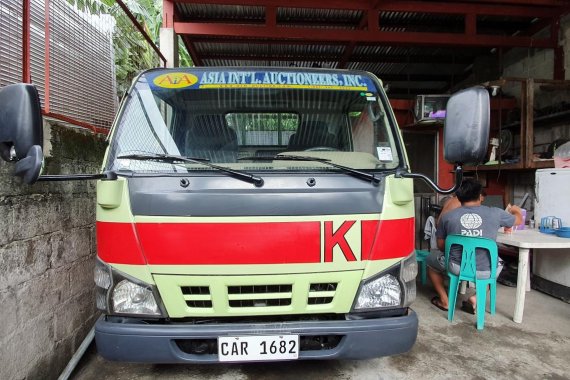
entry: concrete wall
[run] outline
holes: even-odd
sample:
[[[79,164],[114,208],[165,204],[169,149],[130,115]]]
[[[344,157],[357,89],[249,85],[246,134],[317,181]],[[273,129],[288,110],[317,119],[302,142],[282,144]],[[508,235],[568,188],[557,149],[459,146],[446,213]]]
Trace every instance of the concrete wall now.
[[[12,176],[14,166],[0,160],[0,379],[54,379],[59,375],[92,326],[97,316],[94,300],[93,272],[95,249],[95,181],[38,183],[32,186],[22,184],[20,179]],[[46,122],[44,128],[47,152],[52,154],[46,161],[47,174],[74,173],[93,173],[99,171],[105,145],[104,141],[88,132],[61,126]]]

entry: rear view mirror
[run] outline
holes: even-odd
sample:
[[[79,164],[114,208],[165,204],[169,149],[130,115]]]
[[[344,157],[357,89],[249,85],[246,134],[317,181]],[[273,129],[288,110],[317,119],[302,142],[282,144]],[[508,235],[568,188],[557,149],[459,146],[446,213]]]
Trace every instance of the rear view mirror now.
[[[16,161],[16,168],[15,175],[22,177],[25,182],[30,184],[36,182],[40,175],[43,159],[42,147],[43,141],[43,130],[41,108],[38,92],[34,86],[27,84],[13,84],[0,89],[0,157],[6,161]]]
[[[489,95],[486,89],[482,87],[475,87],[463,90],[453,95],[448,101],[447,106],[444,130],[444,157],[447,162],[458,164],[476,164],[485,162],[489,140],[490,114],[490,104]]]

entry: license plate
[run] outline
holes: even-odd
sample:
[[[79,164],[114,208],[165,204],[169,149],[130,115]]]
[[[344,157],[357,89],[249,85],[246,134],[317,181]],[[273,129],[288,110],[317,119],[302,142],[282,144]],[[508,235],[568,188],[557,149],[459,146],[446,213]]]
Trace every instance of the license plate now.
[[[223,337],[218,337],[218,353],[219,361],[254,361],[277,360],[285,360],[298,359],[299,345],[299,335],[256,336],[245,336]]]

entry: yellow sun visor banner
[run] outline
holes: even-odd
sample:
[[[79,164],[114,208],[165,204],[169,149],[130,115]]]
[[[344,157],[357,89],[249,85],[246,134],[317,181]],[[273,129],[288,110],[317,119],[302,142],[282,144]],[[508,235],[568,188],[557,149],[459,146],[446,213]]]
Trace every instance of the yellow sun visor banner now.
[[[167,70],[153,71],[146,74],[150,85],[153,90],[170,89],[209,89],[232,88],[312,89],[323,90],[368,91],[378,92],[371,78],[360,74],[329,72],[288,70],[284,71],[255,71],[235,70],[237,71],[197,69],[189,70],[176,69],[178,70]]]

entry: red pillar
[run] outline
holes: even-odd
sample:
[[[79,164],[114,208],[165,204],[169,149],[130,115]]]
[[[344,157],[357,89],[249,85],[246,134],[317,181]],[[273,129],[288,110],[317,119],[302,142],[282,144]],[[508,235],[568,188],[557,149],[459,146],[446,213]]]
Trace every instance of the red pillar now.
[[[174,2],[171,0],[163,0],[163,22],[162,27],[165,28],[173,28],[174,26]]]
[[[45,51],[44,60],[45,76],[44,99],[44,109],[45,113],[50,113],[50,0],[45,0],[44,4],[45,26],[44,33],[45,31]]]
[[[25,83],[31,83],[30,55],[30,0],[23,0],[23,18],[22,27],[23,31],[22,44],[23,51],[22,52],[22,81]]]

